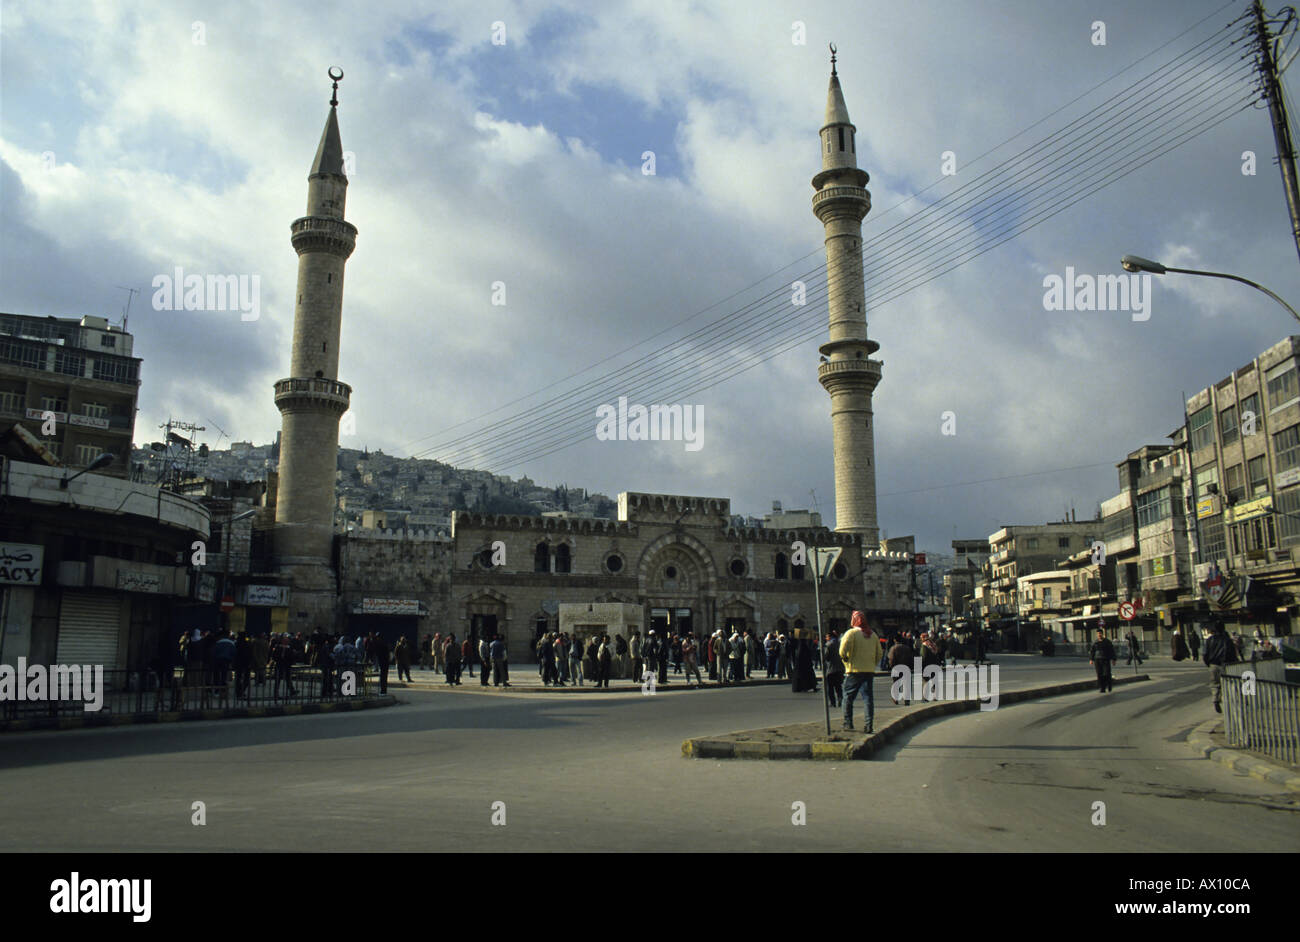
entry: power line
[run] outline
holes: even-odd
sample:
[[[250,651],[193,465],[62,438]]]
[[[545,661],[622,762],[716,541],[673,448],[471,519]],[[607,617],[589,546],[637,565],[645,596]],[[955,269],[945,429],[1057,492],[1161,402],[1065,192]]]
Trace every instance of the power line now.
[[[921,273],[927,277],[918,280],[914,279],[913,283],[896,289],[894,294],[883,298],[885,301],[890,300],[895,296],[913,288],[918,284],[932,279],[940,274],[944,271],[963,263],[976,255],[980,254],[1005,241],[1019,232],[1031,226],[1039,223],[1045,219],[1059,212],[1071,203],[1076,202],[1081,198],[1080,193],[1087,188],[1096,189],[1101,184],[1084,182],[1071,193],[1067,193],[1067,197],[1063,199],[1058,198],[1054,204],[1049,203],[1047,206],[1048,211],[1041,214],[1038,218],[1030,219],[1028,225],[1015,226],[1011,226],[995,234],[1000,235],[1006,233],[1005,237],[995,240],[989,245],[953,262],[949,263],[948,268],[935,273]],[[1186,133],[1180,138],[1175,140],[1173,144],[1164,148],[1166,151],[1180,145],[1192,137],[1207,130],[1221,119],[1225,119],[1241,107],[1231,102],[1228,107],[1214,113],[1211,120],[1204,121],[1201,125],[1194,126],[1193,130]],[[1109,176],[1105,176],[1100,179],[1102,184],[1110,182],[1135,170],[1138,167],[1150,161],[1148,160],[1141,160],[1135,167],[1132,160],[1129,165],[1120,167],[1118,171],[1110,171]],[[1148,149],[1145,153],[1139,155],[1139,157],[1145,157],[1160,150],[1160,147]],[[777,335],[778,341],[784,339],[790,335],[790,331],[788,329],[784,335]],[[584,430],[589,424],[589,420],[584,412],[582,420],[584,424]],[[1156,136],[1159,130],[1158,128],[1151,133],[1145,136],[1150,137]],[[878,307],[882,302],[880,296],[874,296]],[[530,430],[530,434],[535,436],[538,430],[535,427]],[[1189,107],[1200,107],[1195,102]],[[554,428],[556,424],[553,420],[550,427]],[[536,437],[533,437],[533,444],[537,443]],[[800,334],[800,340],[795,342],[801,342],[802,336]],[[783,347],[782,351],[789,348]],[[817,314],[819,320],[821,315]],[[1043,199],[1038,202],[1045,202]],[[679,368],[678,373],[682,372]],[[715,383],[709,385],[717,385]]]
[[[578,371],[494,408],[479,416],[468,419],[415,440],[405,450],[411,450],[416,444],[496,413],[583,374],[598,366],[633,350],[685,323],[761,284],[768,279],[822,252],[824,248],[820,246],[775,272],[690,315],[636,343],[612,354]],[[976,166],[985,158],[1094,92],[1199,27],[1233,5],[1235,0],[1228,1],[1178,34],[1127,65],[1079,95],[974,158],[968,166]],[[877,213],[874,218],[877,223],[917,197],[946,181],[946,177],[940,177],[911,196],[903,198],[890,207]],[[1225,30],[1235,24],[1235,20],[1219,31]],[[1250,14],[1239,15],[1238,21]]]
[[[590,408],[572,401],[577,393],[596,388],[613,380],[622,379],[625,384],[637,382],[651,376],[658,380],[673,379],[684,373],[690,373],[696,368],[688,363],[665,375],[663,368],[672,365],[674,360],[681,361],[704,358],[717,359],[708,352],[707,345],[705,349],[686,349],[672,355],[660,350],[652,355],[651,360],[639,368],[632,366],[615,370],[559,397],[534,407],[520,415],[489,426],[484,431],[513,429],[528,435],[527,443],[507,441],[495,444],[488,454],[492,456],[503,454],[502,460],[521,461],[551,453],[575,442],[566,442],[565,437],[573,434],[562,431],[566,424],[579,420],[582,424],[579,438],[588,436],[590,427]],[[1024,206],[1008,206],[1005,195],[986,205],[975,217],[976,221],[992,222],[1004,210],[1016,211],[1021,222],[1025,222],[1024,211],[1041,209],[1044,203],[1051,211],[1029,220],[1028,224],[1016,225],[1015,220],[1009,226],[994,232],[994,236],[1006,236],[994,240],[983,248],[978,250],[978,237],[972,245],[957,244],[968,254],[942,262],[937,272],[933,265],[927,270],[916,262],[898,272],[893,272],[894,283],[887,281],[872,299],[878,306],[964,263],[1062,210],[1066,206],[1078,201],[1086,191],[1098,189],[1106,183],[1132,172],[1137,166],[1120,166],[1118,173],[1107,164],[1098,169],[1109,174],[1100,182],[1084,182],[1070,191],[1068,179],[1065,187],[1041,188],[1037,197]],[[1149,117],[1160,113],[1163,123],[1149,122],[1146,133],[1126,142],[1141,144],[1152,138],[1159,139],[1166,126],[1184,126],[1180,115],[1184,111],[1204,111],[1205,104],[1187,96],[1187,88],[1182,85],[1175,87],[1163,73],[1167,72],[1171,63],[1166,64],[1132,85],[1093,110],[1092,116],[1086,121],[1095,121],[1101,116],[1105,105],[1155,77],[1165,83],[1160,95],[1176,89],[1183,101],[1172,112],[1158,100],[1149,100],[1145,106],[1139,106],[1136,111],[1129,107],[1119,129],[1146,121]],[[1054,143],[1056,155],[1071,147],[1079,154],[1086,155],[1081,164],[1084,168],[1117,147],[1117,143],[1124,140],[1124,135],[1117,133],[1114,121],[1107,127],[1085,132],[1095,137],[1104,131],[1120,139],[1099,151],[1087,146],[1089,140],[1085,138],[1070,143],[1073,137],[1082,135],[1088,123],[1079,124],[1086,119],[1078,119],[1045,140],[1023,151],[1013,159],[1023,161],[1050,143]],[[788,317],[789,302],[782,302],[779,307],[765,311],[759,310],[757,315],[765,320],[753,324],[754,316],[737,320],[734,315],[704,327],[680,341],[679,346],[692,338],[701,339],[714,335],[709,345],[729,344],[737,334],[782,317]],[[916,219],[946,208],[950,215],[963,205],[970,204],[981,189],[987,189],[991,182],[989,178],[982,178],[950,194],[916,217],[912,217],[868,243],[872,248],[892,234],[896,245],[907,237],[906,226],[915,224]],[[1044,175],[1050,168],[1050,155],[1040,158],[1040,166],[1027,170],[1011,171],[1011,161],[1005,163],[992,178],[1007,177],[1003,188],[1009,190],[1015,185],[1023,185],[1025,180],[1033,180]],[[444,459],[454,463],[460,455],[481,454],[478,435],[468,435],[428,450],[462,445]],[[960,218],[956,224],[948,221],[946,230],[939,230],[937,239],[932,237],[928,243],[922,243],[922,247],[939,248],[953,241],[952,231],[957,228],[960,239],[962,229],[969,229],[972,221]],[[1217,66],[1231,49],[1223,49],[1195,62],[1185,63],[1181,70],[1196,69],[1203,71]],[[573,417],[553,416],[539,428],[535,422],[530,424],[530,416],[535,416],[555,404],[564,402],[571,403],[564,408]],[[768,349],[790,338],[791,334],[802,330],[797,317],[793,325],[787,324],[785,330],[768,336]],[[1162,148],[1166,152],[1213,126],[1218,121],[1204,121],[1190,133],[1186,133],[1172,145]],[[697,383],[692,386],[695,391],[712,386],[744,370],[732,370],[725,366],[704,372],[704,378],[722,371],[730,375],[702,387]],[[944,202],[968,187],[964,202],[944,208]],[[1051,170],[1052,175],[1060,176],[1063,169],[1071,169],[1073,164],[1080,164],[1080,158],[1076,156],[1062,166]],[[1231,106],[1214,113],[1212,117],[1225,119],[1241,106]],[[1211,37],[1171,61],[1176,62],[1217,37]],[[1140,158],[1159,153],[1162,147],[1158,146],[1137,154]],[[932,232],[946,220],[938,218],[927,225],[927,230]],[[1211,83],[1220,87],[1233,79],[1230,75],[1216,83],[1202,82],[1199,88]],[[895,257],[887,254],[877,255],[881,264],[887,264]],[[904,259],[917,256],[918,248],[913,244],[911,250],[904,255]],[[741,309],[755,308],[763,303],[763,299],[758,299]],[[1217,104],[1227,98],[1221,95],[1211,102]],[[1058,198],[1058,192],[1063,189],[1067,190],[1065,198]],[[745,369],[771,358],[763,357]],[[783,286],[777,290],[783,296],[788,289]],[[804,335],[800,333],[794,345],[801,343]],[[828,280],[825,287],[828,294],[832,286]],[[910,284],[904,278],[908,276],[915,276]],[[807,319],[810,312],[806,310],[801,319]],[[630,376],[620,376],[630,370],[634,370]],[[905,247],[892,250],[896,253],[905,250]],[[776,355],[790,347],[786,346],[778,350]],[[965,240],[970,243],[971,236],[967,233]],[[814,295],[819,299],[822,295],[814,291]],[[1150,160],[1142,160],[1138,167]],[[822,319],[821,313],[817,312],[818,320]],[[551,438],[540,437],[551,433]],[[769,296],[778,292],[769,292]],[[892,290],[893,294],[885,293]],[[1055,203],[1050,202],[1055,197]]]

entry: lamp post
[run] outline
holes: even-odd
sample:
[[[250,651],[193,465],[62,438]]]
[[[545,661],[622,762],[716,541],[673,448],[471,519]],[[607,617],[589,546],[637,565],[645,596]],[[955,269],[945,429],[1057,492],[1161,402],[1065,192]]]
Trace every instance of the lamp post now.
[[[1122,267],[1128,272],[1141,272],[1162,275],[1170,272],[1220,278],[1240,282],[1261,291],[1285,308],[1299,322],[1300,314],[1278,295],[1254,281],[1235,275],[1217,272],[1169,267],[1158,262],[1133,255],[1125,255],[1121,260]]]
[[[220,598],[224,599],[227,591],[230,571],[231,548],[233,544],[231,531],[233,523],[250,517],[258,513],[256,508],[241,513],[233,516],[233,501],[227,516],[227,521],[224,533],[225,546],[223,554],[224,560],[223,575]],[[226,615],[227,627],[229,616]]]
[[[93,461],[80,471],[70,476],[66,476],[60,480],[60,488],[66,490],[70,482],[85,473],[91,471],[97,470],[110,464],[115,460],[115,456],[111,453],[105,452],[97,456]]]

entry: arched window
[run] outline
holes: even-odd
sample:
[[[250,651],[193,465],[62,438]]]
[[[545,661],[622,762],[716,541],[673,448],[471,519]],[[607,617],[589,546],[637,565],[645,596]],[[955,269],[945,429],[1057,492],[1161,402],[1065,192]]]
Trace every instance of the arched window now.
[[[787,558],[784,553],[777,553],[775,558],[774,577],[777,579],[788,579]]]
[[[566,544],[561,544],[556,548],[555,555],[555,571],[558,573],[571,573],[571,564],[570,547]]]
[[[791,566],[791,578],[796,581],[803,581],[805,577],[805,566],[800,564],[796,564]]]
[[[550,572],[549,546],[544,542],[538,544],[535,551],[534,571],[540,573],[546,573]]]
[[[842,153],[845,149],[845,137],[844,128],[842,127],[838,129],[839,149]]]

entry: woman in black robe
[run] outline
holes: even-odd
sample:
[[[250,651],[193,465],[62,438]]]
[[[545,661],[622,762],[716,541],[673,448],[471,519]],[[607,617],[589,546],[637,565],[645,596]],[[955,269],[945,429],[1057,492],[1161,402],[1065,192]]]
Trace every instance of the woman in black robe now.
[[[798,639],[795,643],[792,676],[792,692],[796,693],[813,691],[817,691],[817,683],[812,664],[812,653],[809,641],[805,639]]]

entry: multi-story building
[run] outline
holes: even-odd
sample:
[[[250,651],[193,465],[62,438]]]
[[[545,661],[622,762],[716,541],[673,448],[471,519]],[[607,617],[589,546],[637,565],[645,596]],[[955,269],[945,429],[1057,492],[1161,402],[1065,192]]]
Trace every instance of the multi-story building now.
[[[1018,617],[1016,629],[1020,648],[1031,649],[1036,647],[1044,631],[1051,631],[1053,621],[1069,610],[1066,594],[1071,584],[1071,572],[1059,569],[1031,573],[1017,578],[1016,604]]]
[[[46,449],[66,466],[84,468],[105,452],[114,455],[112,462],[97,469],[108,475],[125,478],[129,473],[141,360],[132,356],[133,336],[100,317],[63,318],[0,314],[0,424],[20,424],[39,438]]]
[[[0,663],[14,665],[20,656],[30,663],[100,665],[107,669],[148,669],[175,650],[179,631],[186,625],[196,570],[192,565],[194,542],[208,539],[210,514],[200,503],[159,488],[92,472],[53,467],[28,451],[23,436],[0,435],[0,500],[6,508],[0,519],[0,608]]]
[[[1058,568],[1058,561],[1085,547],[1090,547],[1094,539],[1101,531],[1101,522],[1069,520],[1038,525],[1005,525],[989,537],[990,554],[987,563],[990,592],[986,598],[988,609],[985,614],[993,621],[1001,621],[1003,629],[1015,620],[1017,579],[1021,576]]]
[[[953,540],[952,545],[955,557],[953,567],[943,578],[945,602],[949,618],[954,619],[970,617],[970,603],[976,582],[990,554],[990,545],[987,539]]]
[[[1194,508],[1195,586],[1189,586],[1184,601],[1187,619],[1203,622],[1212,618],[1222,619],[1231,631],[1253,632],[1257,626],[1269,634],[1287,634],[1296,631],[1296,598],[1300,590],[1300,381],[1297,377],[1300,336],[1294,334],[1266,350],[1249,363],[1187,399],[1186,449],[1191,467],[1190,495]]]

